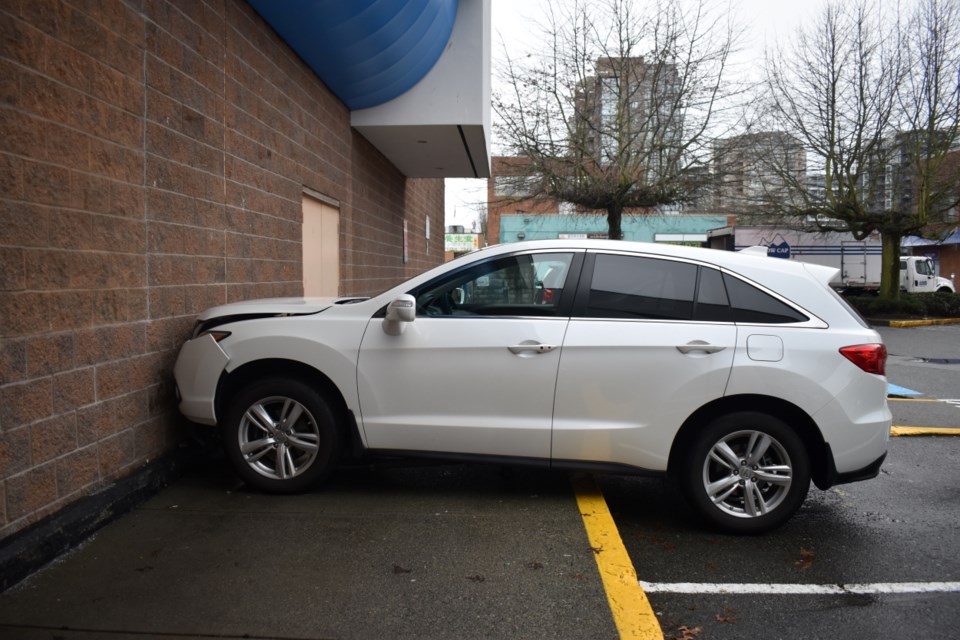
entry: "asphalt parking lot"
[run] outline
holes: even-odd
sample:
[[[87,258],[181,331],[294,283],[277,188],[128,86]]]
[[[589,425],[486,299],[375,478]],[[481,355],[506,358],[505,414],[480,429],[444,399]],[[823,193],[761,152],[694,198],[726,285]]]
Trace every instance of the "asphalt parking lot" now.
[[[960,517],[960,437],[928,435],[894,438],[880,479],[819,492],[815,488],[797,516],[779,531],[753,539],[721,536],[702,529],[671,486],[657,479],[610,477],[597,479],[634,573],[628,575],[656,615],[656,632],[621,624],[633,605],[619,606],[607,578],[626,575],[599,563],[612,556],[614,544],[594,541],[571,477],[564,473],[474,465],[384,465],[342,470],[323,488],[301,496],[267,496],[247,491],[220,461],[194,470],[66,556],[0,596],[0,638],[291,638],[587,638],[656,637],[692,640],[727,638],[948,638],[960,625],[960,541],[955,530]],[[960,326],[881,330],[891,353],[887,376],[895,386],[916,393],[890,400],[896,425],[926,429],[960,429],[960,407],[947,401],[960,394],[960,366],[937,360],[960,360]]]
[[[326,488],[300,496],[270,496],[244,491],[223,463],[203,472],[193,472],[133,512],[105,528],[80,549],[0,597],[0,636],[14,638],[167,637],[286,638],[430,638],[617,637],[568,478],[564,474],[483,466],[413,466],[357,469],[338,473]]]

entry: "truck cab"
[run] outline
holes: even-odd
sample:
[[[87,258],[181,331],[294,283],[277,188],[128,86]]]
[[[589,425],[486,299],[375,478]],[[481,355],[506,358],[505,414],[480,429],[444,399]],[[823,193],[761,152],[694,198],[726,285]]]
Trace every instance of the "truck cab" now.
[[[901,290],[909,292],[943,292],[956,293],[954,285],[949,279],[936,276],[933,263],[929,258],[921,256],[901,256],[900,263],[900,284]]]

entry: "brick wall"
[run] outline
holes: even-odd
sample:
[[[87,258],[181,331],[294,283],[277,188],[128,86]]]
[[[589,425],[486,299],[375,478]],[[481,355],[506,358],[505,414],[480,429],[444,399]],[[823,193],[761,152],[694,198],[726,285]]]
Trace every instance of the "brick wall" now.
[[[0,4],[0,539],[129,473],[174,446],[184,435],[172,395],[172,362],[197,313],[208,306],[243,298],[302,293],[301,203],[304,186],[341,202],[341,290],[346,294],[372,294],[443,260],[443,181],[406,179],[349,126],[349,112],[245,3],[220,0],[181,2],[158,0],[10,0]],[[410,261],[403,262],[402,235],[406,220]],[[424,239],[430,217],[430,241]]]
[[[496,194],[496,178],[503,176],[523,176],[531,174],[527,167],[529,161],[519,157],[511,157],[495,156],[492,160],[492,171],[487,183],[487,201],[488,205],[486,234],[487,242],[493,244],[516,241],[517,238],[501,238],[501,216],[516,213],[523,213],[536,215],[543,214],[559,214],[559,203],[551,199],[541,197],[537,198],[531,198],[500,196]]]

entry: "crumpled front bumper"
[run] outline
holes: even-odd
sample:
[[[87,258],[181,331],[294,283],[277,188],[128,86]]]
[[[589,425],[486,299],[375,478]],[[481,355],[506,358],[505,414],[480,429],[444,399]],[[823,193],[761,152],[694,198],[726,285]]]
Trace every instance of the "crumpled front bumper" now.
[[[217,342],[210,334],[204,334],[185,343],[181,349],[174,368],[174,375],[180,400],[179,408],[182,414],[190,420],[202,424],[215,425],[217,421],[215,402],[217,387],[223,371],[230,359]]]

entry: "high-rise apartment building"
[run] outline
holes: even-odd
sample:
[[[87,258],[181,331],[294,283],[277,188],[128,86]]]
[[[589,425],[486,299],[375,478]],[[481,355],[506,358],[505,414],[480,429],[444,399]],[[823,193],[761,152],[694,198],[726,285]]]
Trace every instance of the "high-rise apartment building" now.
[[[675,64],[649,63],[642,57],[621,58],[615,57],[601,57],[596,62],[595,75],[587,77],[576,97],[577,122],[570,152],[603,167],[614,166],[621,170],[647,172],[646,181],[654,181],[673,163],[678,163],[683,129],[683,111],[679,102],[680,78]]]
[[[716,186],[715,205],[720,211],[744,211],[762,209],[765,204],[781,202],[806,186],[806,167],[805,150],[798,139],[784,132],[760,132],[740,135],[717,141],[714,145],[713,172]]]

